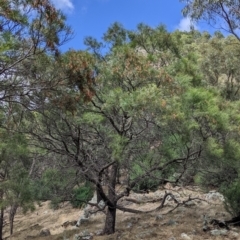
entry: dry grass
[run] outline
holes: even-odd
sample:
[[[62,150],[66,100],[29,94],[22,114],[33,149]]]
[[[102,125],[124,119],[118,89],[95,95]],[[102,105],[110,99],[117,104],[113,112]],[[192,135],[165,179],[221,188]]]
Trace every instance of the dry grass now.
[[[73,209],[68,202],[64,204],[57,210],[53,210],[49,208],[49,202],[43,202],[41,206],[37,206],[35,212],[24,215],[19,211],[16,217],[13,236],[8,237],[8,232],[4,233],[8,240],[21,240],[28,239],[62,240],[66,239],[73,240],[75,235],[83,231],[87,231],[94,234],[94,239],[99,240],[111,240],[124,239],[128,240],[145,239],[157,240],[162,239],[167,240],[172,238],[181,239],[181,234],[186,233],[191,239],[198,240],[207,239],[211,240],[230,239],[240,239],[229,232],[228,236],[211,236],[209,232],[206,233],[202,231],[203,223],[203,215],[207,215],[212,218],[223,219],[231,218],[225,211],[221,202],[219,201],[206,202],[206,201],[195,200],[194,205],[188,206],[180,206],[171,213],[165,214],[174,206],[174,202],[169,199],[162,210],[146,214],[135,214],[117,211],[116,233],[108,236],[97,236],[96,233],[100,231],[104,225],[105,216],[102,212],[91,217],[88,223],[84,223],[78,229],[74,226],[62,227],[63,222],[77,220],[83,210]],[[173,193],[179,201],[186,200],[189,196],[204,199],[205,195],[200,190],[174,188],[169,190]],[[130,197],[135,199],[148,200],[156,198],[164,194],[166,189],[144,195],[132,193]],[[160,205],[160,201],[153,203],[146,203],[142,204],[130,203],[127,207],[144,210],[150,210],[155,208]],[[45,237],[39,237],[40,229],[47,228],[51,231],[51,236]],[[162,215],[162,219],[156,219],[158,215]],[[234,229],[235,233],[240,230]],[[121,203],[126,204],[126,200]]]

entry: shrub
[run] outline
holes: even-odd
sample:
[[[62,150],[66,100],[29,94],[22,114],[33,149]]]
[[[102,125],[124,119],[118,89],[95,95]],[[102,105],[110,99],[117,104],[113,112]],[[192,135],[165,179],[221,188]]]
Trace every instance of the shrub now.
[[[235,216],[239,216],[240,214],[240,181],[238,180],[237,180],[232,183],[227,185],[222,186],[220,190],[224,196],[225,198],[225,202],[224,202],[226,210],[232,215]]]

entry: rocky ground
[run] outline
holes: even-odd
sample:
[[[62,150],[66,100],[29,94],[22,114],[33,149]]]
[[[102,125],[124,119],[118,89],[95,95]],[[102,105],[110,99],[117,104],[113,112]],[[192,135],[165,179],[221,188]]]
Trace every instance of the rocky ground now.
[[[232,217],[224,210],[223,203],[223,197],[218,192],[214,191],[206,193],[197,188],[191,187],[182,188],[178,187],[173,188],[171,185],[166,185],[165,188],[146,194],[131,193],[129,197],[122,200],[120,204],[126,207],[141,210],[148,211],[159,207],[166,193],[172,193],[172,197],[168,196],[164,204],[164,207],[159,210],[144,214],[136,214],[117,211],[117,216],[116,233],[108,236],[103,236],[99,235],[104,224],[105,217],[104,213],[98,213],[81,224],[80,227],[75,227],[76,220],[83,214],[83,210],[73,209],[69,203],[62,204],[61,208],[55,210],[49,209],[49,202],[44,202],[39,206],[36,207],[36,211],[23,215],[20,210],[15,219],[14,232],[13,236],[9,237],[8,230],[6,226],[5,238],[11,240],[23,240],[27,239],[46,240],[74,240],[83,239],[106,240],[112,240],[123,239],[127,240],[146,239],[157,240],[161,239],[166,240],[196,240],[201,239],[218,240],[223,239],[227,240],[234,239],[240,239],[240,228],[231,226],[229,230],[219,228],[208,223],[210,219],[226,220]]]

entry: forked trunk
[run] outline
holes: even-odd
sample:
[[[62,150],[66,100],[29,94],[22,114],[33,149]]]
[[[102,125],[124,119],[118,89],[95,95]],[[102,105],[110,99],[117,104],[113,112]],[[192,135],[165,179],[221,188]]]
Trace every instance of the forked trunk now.
[[[105,223],[105,228],[104,226],[103,234],[112,234],[115,232],[116,214],[116,205],[117,205],[115,188],[116,186],[117,172],[118,168],[118,164],[116,163],[115,163],[110,167],[109,171],[109,175],[108,192],[108,198],[110,201],[110,203],[107,203],[108,207],[107,212]]]

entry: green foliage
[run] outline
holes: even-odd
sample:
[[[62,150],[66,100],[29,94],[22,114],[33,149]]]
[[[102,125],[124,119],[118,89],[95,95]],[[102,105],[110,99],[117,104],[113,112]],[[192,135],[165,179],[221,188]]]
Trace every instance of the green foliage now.
[[[239,216],[240,212],[240,183],[239,179],[236,179],[235,181],[229,184],[225,185],[224,184],[221,188],[221,192],[223,193],[225,199],[224,203],[227,210],[230,213],[234,216]]]
[[[133,191],[139,192],[140,191],[146,191],[150,190],[153,191],[157,190],[159,186],[161,183],[162,182],[155,177],[160,177],[155,175],[161,175],[159,174],[154,174],[153,173],[154,177],[150,176],[144,177],[139,179],[133,189]],[[130,177],[132,180],[141,176],[146,172],[146,169],[144,167],[137,164],[133,166],[133,171],[130,175]]]
[[[92,185],[88,183],[85,183],[84,185],[73,189],[71,201],[70,201],[73,207],[75,208],[79,208],[83,207],[86,203],[92,199],[94,193],[94,189]]]
[[[133,181],[137,178],[137,181],[133,189],[135,191],[145,191],[149,190],[153,191],[157,190],[160,184],[164,183],[165,178],[166,179],[171,179],[169,178],[174,172],[174,168],[172,165],[168,168],[167,168],[163,171],[153,170],[158,167],[157,166],[156,161],[157,163],[157,157],[154,152],[149,152],[151,153],[145,154],[144,153],[137,158],[132,165],[130,173],[130,180]],[[164,162],[162,159],[162,163]]]
[[[219,0],[201,0],[203,1],[195,0],[182,0],[180,1],[186,3],[183,12],[184,16],[187,16],[194,20],[198,21],[202,19],[206,20],[211,25],[224,30],[234,35],[239,41],[239,36],[237,31],[240,25],[239,15],[236,9],[240,7],[239,1]]]
[[[0,190],[1,194],[0,201],[0,207],[4,209],[10,207],[21,207],[24,213],[29,210],[34,211],[34,196],[31,190],[31,180],[29,176],[29,170],[31,166],[30,151],[29,153],[28,140],[24,134],[10,132],[2,129],[0,129],[0,135],[1,139],[0,148],[0,158],[1,180]]]
[[[104,57],[100,55],[102,44],[90,38],[86,39],[93,53],[78,51],[70,51],[58,58],[56,63],[54,58],[46,58],[51,66],[46,69],[47,75],[39,75],[45,79],[56,74],[59,78],[56,91],[42,91],[36,96],[38,109],[32,113],[32,118],[25,119],[26,125],[21,125],[25,131],[31,122],[30,142],[44,149],[37,153],[50,153],[43,157],[46,165],[42,164],[39,171],[38,179],[31,182],[32,191],[38,200],[51,199],[55,208],[61,201],[70,200],[74,207],[82,207],[93,195],[92,184],[81,185],[83,179],[98,186],[107,180],[107,187],[103,186],[103,196],[113,203],[118,196],[123,196],[132,188],[136,191],[157,189],[159,185],[167,181],[177,181],[181,175],[180,183],[197,183],[207,187],[220,187],[234,182],[238,178],[240,151],[239,139],[240,133],[239,70],[239,47],[234,39],[216,34],[212,37],[208,32],[201,33],[194,30],[188,33],[177,32],[169,33],[163,25],[153,28],[143,24],[139,24],[136,31],[127,31],[118,23],[112,25],[104,36],[104,41],[111,44],[109,50]],[[15,146],[16,155],[25,158],[24,152],[29,142],[19,138],[23,146],[17,146],[18,135],[15,140],[7,143],[3,141],[0,146],[8,148]],[[114,186],[117,179],[114,173],[122,171],[127,179],[125,190],[118,189]],[[38,66],[30,69],[33,76],[45,67],[43,57]],[[224,192],[232,202],[232,192]],[[26,173],[17,172],[18,176],[28,177]],[[1,122],[7,121],[4,116],[8,109],[1,116]],[[17,120],[16,114],[10,119]],[[61,68],[54,72],[56,66]]]
[[[126,42],[127,38],[127,33],[123,26],[120,23],[116,22],[109,27],[107,31],[104,35],[103,38],[107,43],[111,43],[113,47],[122,45]]]
[[[72,180],[74,177],[74,170],[68,168],[66,172],[61,169],[55,168],[47,168],[43,173],[40,179],[35,180],[31,182],[31,190],[36,200],[39,201],[51,200],[51,206],[54,208],[58,208],[59,204],[65,201],[69,201],[71,199],[70,197],[72,189],[74,186],[74,181],[72,184]]]

